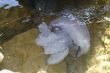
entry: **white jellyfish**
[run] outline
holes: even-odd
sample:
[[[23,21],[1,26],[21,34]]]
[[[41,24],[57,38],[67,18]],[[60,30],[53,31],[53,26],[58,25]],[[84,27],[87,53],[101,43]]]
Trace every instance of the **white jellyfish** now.
[[[90,47],[90,37],[89,32],[87,28],[85,23],[77,19],[76,17],[72,16],[72,14],[69,15],[65,16],[62,16],[58,18],[50,23],[50,26],[53,27],[57,28],[56,31],[52,32],[48,25],[47,24],[43,22],[43,23],[39,25],[39,29],[40,33],[36,40],[36,43],[44,48],[44,52],[45,54],[49,54],[50,55],[47,61],[48,64],[54,64],[58,63],[64,59],[69,53],[70,46],[72,46],[74,44],[80,48],[76,48],[77,52],[76,51],[76,56],[79,57],[82,55],[87,53]]]
[[[74,20],[70,20],[73,18],[71,18],[67,16],[64,16],[60,17],[50,23],[50,25],[54,26],[52,27],[57,27],[61,29],[67,33],[68,33],[68,34],[71,38],[75,45],[79,46],[79,50],[78,48],[79,51],[77,55],[77,57],[81,57],[80,56],[87,53],[90,47],[90,37],[89,32],[86,26],[86,23],[82,22],[83,21],[76,19],[78,18],[74,18],[72,19]]]
[[[47,61],[48,64],[54,64],[58,63],[66,57],[64,56],[67,56],[69,52],[69,46],[72,42],[67,34],[62,31],[63,30],[58,30],[55,32],[51,32],[47,25],[44,23],[43,23],[39,25],[39,28],[40,32],[41,32],[36,40],[36,43],[44,48],[44,53],[46,54],[50,54],[50,55]]]

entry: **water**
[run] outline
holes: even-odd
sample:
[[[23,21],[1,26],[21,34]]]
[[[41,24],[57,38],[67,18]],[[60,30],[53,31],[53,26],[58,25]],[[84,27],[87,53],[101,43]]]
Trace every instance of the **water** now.
[[[71,9],[72,7],[65,4],[68,4],[65,0],[65,2],[61,2],[59,9],[55,11],[54,15],[50,16],[49,14],[46,14],[52,11],[51,10],[47,12],[43,11],[37,11],[35,14],[31,7],[29,3],[28,7],[26,3],[25,5],[25,0],[24,1],[24,3],[20,3],[21,5],[23,4],[24,6],[23,8],[15,7],[6,10],[2,8],[0,10],[0,47],[3,47],[0,50],[4,55],[4,59],[2,63],[0,63],[0,69],[8,69],[12,70],[16,72],[29,73],[36,73],[40,71],[38,70],[45,70],[45,71],[41,71],[39,72],[58,73],[66,73],[67,71],[65,61],[63,61],[60,63],[56,65],[50,66],[45,66],[46,57],[43,53],[43,49],[34,43],[35,39],[39,32],[38,33],[38,29],[36,29],[36,27],[41,21],[43,17],[45,21],[49,23],[49,21],[54,19],[54,18],[58,17],[63,14],[59,12],[64,12],[63,7],[68,10],[73,11],[73,14],[76,14],[77,17],[83,21],[88,21],[88,18],[92,19],[91,24],[90,23],[87,25],[90,32],[91,38],[92,38],[91,43],[91,48],[88,54],[80,58],[76,59],[70,56],[69,57],[69,63],[73,66],[70,66],[74,69],[74,73],[90,73],[94,71],[94,72],[99,73],[103,72],[102,73],[110,72],[109,70],[109,66],[105,65],[105,62],[110,62],[110,56],[107,57],[109,58],[105,60],[103,66],[103,60],[99,60],[97,61],[96,57],[101,55],[108,54],[108,56],[110,52],[109,48],[110,48],[109,44],[110,30],[109,22],[107,21],[106,21],[99,23],[97,22],[105,16],[110,17],[108,9],[104,10],[103,7],[104,6],[99,7],[98,8],[96,4],[97,9],[96,7],[95,9],[98,11],[94,12],[94,6],[95,5],[88,1],[83,1],[83,3],[81,3],[82,1],[76,2],[80,4],[76,4],[73,8],[77,8],[75,9]],[[91,14],[92,13],[93,14],[92,16],[88,15]],[[107,10],[108,12],[106,15],[106,10]],[[86,12],[87,12],[87,14],[83,14]],[[88,14],[88,12],[92,12],[90,13]],[[103,67],[105,68],[107,69],[103,69]],[[100,3],[102,6],[103,4]],[[65,3],[64,4],[64,5],[61,4]],[[102,70],[100,69],[101,67],[102,69]],[[88,2],[90,3],[85,3]],[[34,15],[34,19],[33,17]]]

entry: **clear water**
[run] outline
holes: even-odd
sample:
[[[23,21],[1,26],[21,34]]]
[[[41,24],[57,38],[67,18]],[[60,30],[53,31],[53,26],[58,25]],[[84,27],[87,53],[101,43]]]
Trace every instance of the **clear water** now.
[[[45,11],[37,14],[38,13],[33,13],[32,9],[26,4],[23,8],[15,7],[6,10],[3,8],[0,9],[0,50],[4,55],[4,59],[3,62],[0,63],[0,69],[8,69],[24,73],[47,73],[45,72],[52,73],[66,73],[68,68],[67,67],[65,60],[60,63],[56,65],[50,66],[45,65],[46,57],[48,57],[43,54],[43,49],[35,44],[35,39],[38,34],[38,29],[36,29],[37,26],[41,21],[43,17],[47,23],[48,22],[61,15],[60,11],[62,11],[63,13],[62,7],[67,5],[65,5],[66,2],[62,2],[62,4],[64,3],[64,5],[59,7],[60,8],[57,14],[56,12],[54,17],[54,15],[52,16],[48,15]],[[74,58],[68,57],[67,56],[69,62],[74,70],[75,73],[91,73],[91,71],[87,68],[90,67],[92,68],[92,64],[97,66],[101,63],[98,64],[96,59],[94,58],[98,55],[109,54],[110,50],[106,48],[109,48],[109,45],[103,45],[104,42],[104,44],[110,43],[105,39],[109,38],[110,34],[109,22],[107,21],[103,21],[105,22],[99,25],[98,21],[104,17],[104,16],[108,17],[110,16],[109,12],[107,8],[105,10],[103,9],[104,7],[97,7],[96,11],[95,9],[94,11],[94,5],[91,3],[83,4],[87,2],[80,3],[82,2],[80,2],[78,6],[74,7],[76,9],[71,9],[71,6],[68,6],[64,8],[68,10],[69,9],[74,12],[73,13],[83,21],[88,21],[88,19],[92,19],[91,23],[88,24],[88,26],[91,36],[92,40],[91,43],[92,46],[90,52],[85,56],[76,60]],[[102,73],[109,71],[107,72],[109,73],[110,71],[106,69],[105,71],[103,68]],[[107,59],[108,63],[110,60],[110,55],[109,57],[108,55],[109,59]],[[102,45],[104,47],[104,51],[102,48]],[[93,70],[92,71],[97,68],[95,68],[93,66]],[[107,34],[107,38],[105,38],[106,36]],[[100,41],[102,39],[103,42]],[[108,11],[108,13],[105,12]],[[105,6],[106,8],[106,5],[104,5]],[[88,72],[86,71],[89,70]],[[107,67],[109,67],[108,65]],[[98,69],[100,69],[99,67]],[[67,72],[69,73],[69,71]],[[108,6],[109,8],[109,5]],[[100,11],[101,10],[103,11]],[[95,18],[97,19],[94,19]],[[98,49],[100,50],[97,50]],[[102,63],[101,64],[102,66]]]

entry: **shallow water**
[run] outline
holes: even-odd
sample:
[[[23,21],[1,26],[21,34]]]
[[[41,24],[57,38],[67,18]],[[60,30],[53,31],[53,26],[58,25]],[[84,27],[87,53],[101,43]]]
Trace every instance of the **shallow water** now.
[[[67,69],[66,62],[64,61],[56,65],[49,66],[45,65],[45,61],[47,56],[43,54],[43,49],[35,44],[35,38],[36,38],[38,34],[38,29],[37,31],[36,27],[40,22],[39,18],[40,19],[42,19],[42,15],[36,14],[32,14],[34,13],[30,12],[30,9],[26,8],[17,8],[15,7],[9,10],[0,9],[0,47],[0,52],[2,52],[3,53],[5,57],[2,63],[0,63],[0,69],[4,69],[4,68],[23,73],[62,73],[66,73],[67,71]],[[104,16],[108,17],[110,16],[110,12],[109,11],[106,13],[90,21],[93,22],[88,24],[88,28],[90,32],[91,38],[91,48],[88,54],[79,58],[76,60],[75,58],[68,56],[66,60],[70,62],[68,63],[71,64],[72,68],[74,71],[74,73],[110,73],[110,54],[109,56],[110,52],[110,22],[105,20],[106,21],[100,21]],[[52,17],[50,16],[45,16],[46,21],[50,21]],[[37,16],[33,18],[33,15]],[[101,55],[101,59],[100,57]]]

